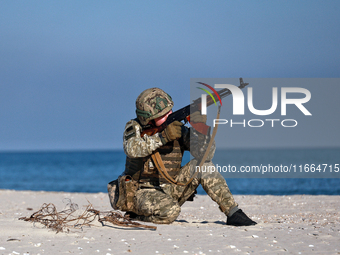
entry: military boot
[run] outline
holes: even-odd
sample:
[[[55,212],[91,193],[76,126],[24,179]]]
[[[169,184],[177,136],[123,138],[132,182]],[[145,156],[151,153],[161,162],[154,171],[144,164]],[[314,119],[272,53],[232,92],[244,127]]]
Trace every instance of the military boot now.
[[[128,213],[127,211],[124,215],[124,217],[128,217],[132,220],[136,220],[136,219],[139,215],[136,214],[136,213],[128,211]]]
[[[133,212],[126,212],[124,216],[124,217],[128,216],[130,220],[135,221],[151,222],[152,222],[151,217],[152,216],[147,216],[139,215]]]
[[[241,209],[238,209],[237,211],[232,214],[232,215],[227,217],[227,221],[226,224],[228,225],[239,226],[243,226],[256,225],[257,223],[249,218]]]

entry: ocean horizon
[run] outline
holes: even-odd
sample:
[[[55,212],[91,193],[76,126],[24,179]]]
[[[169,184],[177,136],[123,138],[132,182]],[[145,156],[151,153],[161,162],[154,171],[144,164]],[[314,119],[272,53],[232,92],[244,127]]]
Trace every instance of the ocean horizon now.
[[[123,150],[79,151],[50,151],[0,152],[0,189],[67,192],[107,192],[107,183],[117,178],[124,170],[126,157]],[[298,149],[220,149],[216,151],[213,161],[215,165],[224,166],[232,165],[236,167],[257,165],[288,166],[295,165],[298,170],[300,165],[303,167],[307,164],[316,166],[326,164],[328,168],[333,166],[333,175],[338,178],[315,178],[309,173],[291,178],[283,178],[276,173],[268,178],[263,174],[257,175],[253,178],[234,178],[226,172],[222,173],[226,180],[232,193],[246,195],[292,195],[296,194],[317,195],[340,195],[340,173],[335,172],[334,166],[339,163],[340,148],[300,148]],[[187,152],[183,159],[183,164],[191,159]],[[198,194],[206,194],[201,185],[198,189]]]

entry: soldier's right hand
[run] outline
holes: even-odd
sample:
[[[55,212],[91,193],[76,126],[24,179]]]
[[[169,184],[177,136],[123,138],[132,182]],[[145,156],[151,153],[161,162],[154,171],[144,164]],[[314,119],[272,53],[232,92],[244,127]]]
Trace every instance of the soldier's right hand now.
[[[182,136],[181,127],[184,124],[178,121],[175,121],[170,124],[163,130],[161,134],[165,141],[165,143],[167,143],[171,141],[175,140],[181,137]]]

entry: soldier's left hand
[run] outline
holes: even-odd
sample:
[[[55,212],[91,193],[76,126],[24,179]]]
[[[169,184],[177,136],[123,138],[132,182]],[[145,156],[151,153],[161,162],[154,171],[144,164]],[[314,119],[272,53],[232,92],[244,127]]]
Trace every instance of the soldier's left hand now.
[[[201,115],[200,111],[197,111],[193,113],[190,116],[190,121],[196,123],[206,123],[207,120],[207,116],[205,115]]]

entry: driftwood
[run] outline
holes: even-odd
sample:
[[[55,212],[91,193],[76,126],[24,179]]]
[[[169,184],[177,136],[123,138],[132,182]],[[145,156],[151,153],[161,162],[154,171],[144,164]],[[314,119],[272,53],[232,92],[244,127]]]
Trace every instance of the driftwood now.
[[[46,227],[58,232],[69,232],[71,228],[79,228],[91,226],[91,224],[97,219],[103,226],[107,222],[117,226],[124,227],[143,228],[156,230],[156,227],[152,226],[144,225],[137,222],[132,221],[128,216],[123,216],[120,212],[116,211],[109,211],[101,212],[93,208],[92,204],[89,202],[84,211],[79,215],[74,214],[78,209],[78,205],[68,200],[66,207],[63,211],[58,212],[54,204],[50,203],[44,203],[39,210],[35,212],[29,217],[22,217],[18,219],[35,223],[40,223]]]

